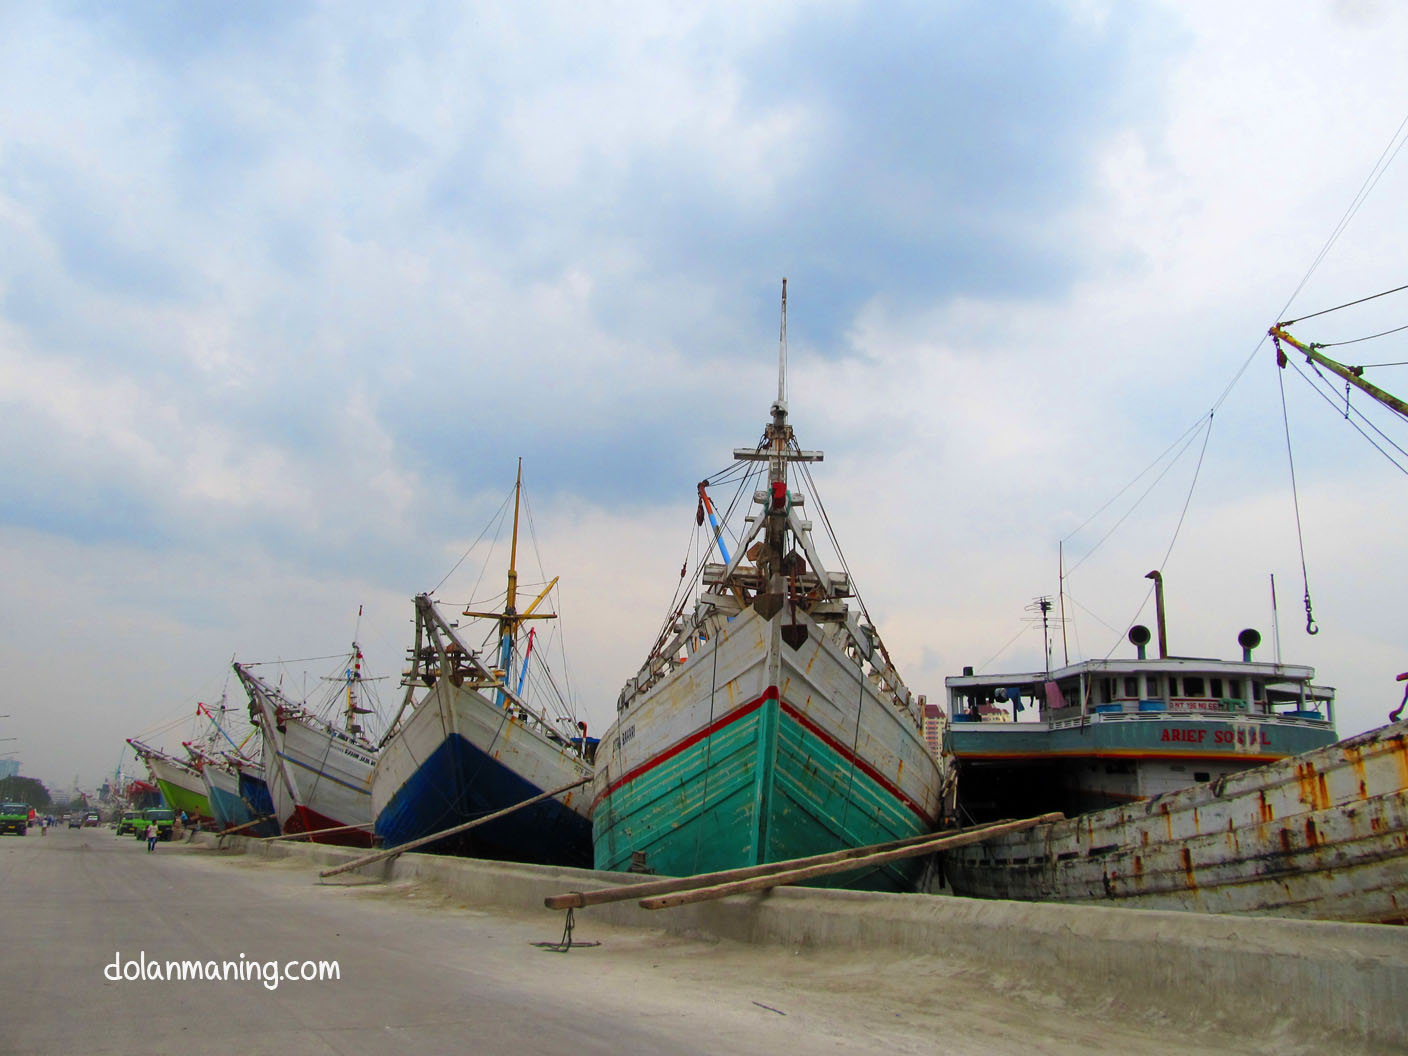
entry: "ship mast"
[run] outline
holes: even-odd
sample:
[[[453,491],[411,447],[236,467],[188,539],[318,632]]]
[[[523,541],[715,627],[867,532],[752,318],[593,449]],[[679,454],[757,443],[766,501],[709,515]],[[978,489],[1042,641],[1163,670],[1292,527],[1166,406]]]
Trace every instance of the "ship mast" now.
[[[515,496],[513,529],[504,610],[496,613],[465,610],[464,616],[497,620],[499,627],[499,658],[498,669],[495,673],[500,683],[496,698],[497,705],[504,707],[509,699],[505,687],[510,674],[513,647],[520,625],[527,620],[556,618],[556,614],[547,613],[535,614],[535,610],[557,583],[559,577],[554,577],[522,614],[517,611],[517,586],[516,555],[522,480],[522,457],[518,461]]]

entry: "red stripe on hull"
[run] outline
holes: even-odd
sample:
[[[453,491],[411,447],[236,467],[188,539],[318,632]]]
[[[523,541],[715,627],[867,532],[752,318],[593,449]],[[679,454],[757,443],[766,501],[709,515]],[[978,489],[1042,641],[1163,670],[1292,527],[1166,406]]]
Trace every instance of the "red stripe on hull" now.
[[[849,764],[853,764],[889,794],[902,803],[931,830],[937,826],[937,819],[926,814],[922,807],[881,774],[870,764],[854,754],[851,750],[808,719],[784,699],[781,703],[782,711],[791,717],[801,726],[836,752]]]
[[[652,758],[633,768],[613,782],[593,800],[593,811],[604,800],[621,787],[633,781],[707,737],[757,710],[766,700],[778,698],[777,687],[768,687],[762,695],[689,735]]]
[[[336,820],[304,806],[297,806],[292,814],[283,824],[283,834],[290,834],[342,827],[346,822]],[[323,844],[367,848],[373,846],[373,837],[370,829],[362,830],[347,830],[310,836],[308,842]]]
[[[593,810],[618,789],[642,776],[707,737],[757,710],[766,700],[779,699],[777,686],[770,686],[757,698],[729,713],[671,746],[658,755],[635,767],[610,784],[593,802]],[[937,825],[937,820],[927,814],[921,806],[882,775],[871,765],[810,721],[784,699],[781,703],[783,712],[841,756],[846,763],[854,765],[913,813],[931,830]]]

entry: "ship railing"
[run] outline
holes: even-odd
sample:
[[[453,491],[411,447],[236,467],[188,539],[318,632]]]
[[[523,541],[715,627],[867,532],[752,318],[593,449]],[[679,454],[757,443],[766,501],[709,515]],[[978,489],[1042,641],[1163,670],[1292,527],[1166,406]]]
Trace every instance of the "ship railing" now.
[[[960,714],[954,715],[951,721],[964,728],[981,727],[986,731],[1009,730],[1016,732],[1030,732],[1036,729],[1056,730],[1077,728],[1092,722],[1130,722],[1139,723],[1160,722],[1172,719],[1182,722],[1219,721],[1253,722],[1261,724],[1323,728],[1332,723],[1328,716],[1314,717],[1314,713],[1299,715],[1283,712],[1207,711],[1164,711],[1155,712],[1109,712],[1082,714],[1077,713],[1034,721],[1013,721],[1009,718],[988,718],[972,719]],[[1075,708],[1064,711],[1075,712]]]

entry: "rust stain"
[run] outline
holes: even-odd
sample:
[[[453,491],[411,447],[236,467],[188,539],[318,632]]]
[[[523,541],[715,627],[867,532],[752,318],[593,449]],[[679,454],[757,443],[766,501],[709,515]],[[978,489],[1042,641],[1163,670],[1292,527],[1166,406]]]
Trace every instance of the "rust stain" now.
[[[1362,800],[1367,798],[1367,786],[1366,773],[1361,750],[1358,746],[1348,746],[1343,749],[1344,756],[1351,767],[1357,779],[1358,791],[1358,797]]]
[[[1319,835],[1313,818],[1307,818],[1305,822],[1305,831],[1307,846],[1313,849],[1319,844]]]
[[[1283,853],[1289,855],[1292,851],[1292,846],[1290,830],[1283,828],[1278,832]]]
[[[1264,790],[1259,790],[1258,793],[1260,823],[1267,824],[1274,820],[1274,813],[1273,809],[1268,801]]]
[[[1143,864],[1141,856],[1135,855],[1133,859],[1133,874],[1137,880],[1142,879],[1143,873]]]
[[[1196,890],[1198,885],[1195,878],[1192,860],[1191,851],[1187,848],[1182,848],[1180,852],[1181,857],[1185,874],[1185,879],[1188,889],[1192,890]]]
[[[1398,768],[1399,788],[1408,786],[1408,744],[1403,735],[1399,734],[1389,738],[1390,748]]]
[[[1193,811],[1194,831],[1197,833],[1201,833],[1201,827],[1198,807],[1194,806]]]
[[[1318,773],[1313,763],[1307,762],[1296,765],[1296,778],[1299,788],[1301,802],[1314,810],[1323,810],[1329,806],[1329,795],[1323,775]]]

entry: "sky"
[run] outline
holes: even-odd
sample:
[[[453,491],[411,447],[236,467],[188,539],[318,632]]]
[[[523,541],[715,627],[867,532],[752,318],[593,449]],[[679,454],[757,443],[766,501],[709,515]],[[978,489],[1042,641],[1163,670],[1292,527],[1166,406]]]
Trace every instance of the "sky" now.
[[[554,663],[594,733],[604,731],[669,607],[693,523],[697,483],[759,438],[776,387],[780,281],[788,278],[789,407],[801,446],[826,451],[815,483],[869,610],[910,688],[938,700],[950,673],[1040,668],[1043,640],[1027,606],[1066,587],[1066,624],[1054,632],[1055,659],[1130,654],[1124,630],[1152,618],[1147,570],[1163,569],[1173,653],[1234,658],[1243,626],[1262,630],[1260,658],[1312,665],[1336,689],[1342,735],[1382,724],[1408,669],[1403,472],[1354,429],[1360,411],[1402,448],[1408,431],[1366,400],[1276,369],[1267,327],[1403,285],[1408,161],[1394,154],[1408,107],[1408,9],[1385,1],[1024,3],[0,4],[0,739],[0,751],[54,787],[94,787],[123,761],[128,736],[173,746],[193,732],[196,701],[241,700],[229,663],[280,661],[289,686],[317,685],[356,636],[385,705],[394,709],[418,591],[460,603],[491,598],[507,562],[502,513],[521,457],[526,491],[523,589],[557,575]],[[1305,341],[1345,342],[1408,323],[1408,293],[1301,321],[1291,331]],[[1408,361],[1408,333],[1329,350],[1356,364]],[[1365,376],[1403,395],[1408,368],[1387,366]],[[1319,634],[1305,634],[1307,586]]]

